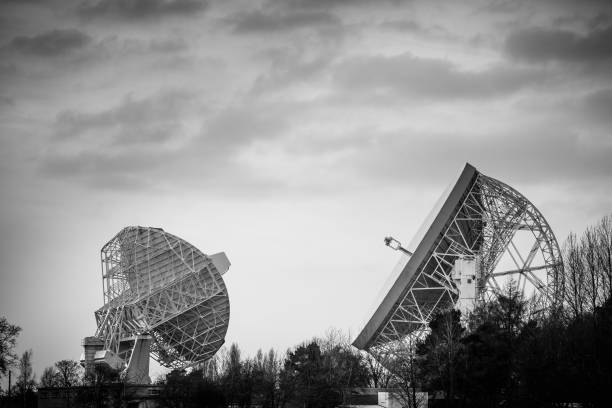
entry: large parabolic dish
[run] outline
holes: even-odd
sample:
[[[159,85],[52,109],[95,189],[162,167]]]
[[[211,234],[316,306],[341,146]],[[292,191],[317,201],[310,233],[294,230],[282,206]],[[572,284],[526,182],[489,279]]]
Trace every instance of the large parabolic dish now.
[[[129,380],[133,382],[148,382],[148,353],[164,367],[182,368],[203,362],[211,358],[222,345],[228,327],[230,311],[228,294],[222,276],[229,268],[229,261],[224,253],[208,256],[186,241],[159,228],[132,226],[123,229],[102,248],[101,253],[104,305],[94,313],[98,327],[95,336],[84,339],[84,364],[104,363],[116,369],[124,369]]]
[[[469,305],[497,295],[503,289],[504,281],[511,277],[520,289],[539,298],[544,307],[557,302],[560,291],[563,267],[558,243],[546,220],[533,204],[513,188],[476,170],[473,166],[466,164],[455,183],[444,194],[417,237],[416,246],[407,249],[413,255],[403,254],[392,275],[391,284],[375,311],[353,343],[358,348],[377,353],[388,351],[410,336],[426,332],[428,324],[437,311],[448,309],[460,304],[463,309],[469,309]]]

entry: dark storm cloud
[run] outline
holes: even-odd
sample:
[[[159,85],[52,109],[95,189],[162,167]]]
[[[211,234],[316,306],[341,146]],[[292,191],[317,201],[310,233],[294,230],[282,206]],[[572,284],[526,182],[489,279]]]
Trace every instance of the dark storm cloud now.
[[[415,20],[409,19],[398,19],[396,20],[389,20],[382,23],[381,24],[382,27],[400,31],[415,33],[429,33],[430,30],[426,28],[423,24]]]
[[[594,30],[603,29],[608,26],[612,24],[612,14],[600,12],[593,17],[588,19],[587,23],[588,27]]]
[[[125,150],[112,152],[92,149],[73,154],[59,153],[46,157],[39,169],[41,173],[48,177],[67,181],[74,180],[91,187],[115,190],[138,189],[143,189],[151,186],[151,178],[142,176],[144,172],[162,166],[168,155],[161,152]]]
[[[300,84],[311,84],[330,67],[338,53],[336,51],[338,43],[330,42],[327,48],[322,46],[315,52],[293,47],[267,49],[255,55],[256,59],[270,63],[270,68],[258,76],[255,80],[251,89],[250,96],[262,95],[268,93],[282,92],[293,85]]]
[[[361,0],[289,0],[285,3],[297,6],[306,7],[314,7],[314,8],[335,6],[340,5],[356,5],[364,2],[364,0],[360,1]]]
[[[230,23],[234,26],[234,30],[241,33],[260,32],[272,32],[290,30],[302,28],[314,28],[336,26],[341,25],[341,20],[336,16],[328,12],[316,11],[306,11],[274,12],[256,10],[248,13],[239,13],[229,18]]]
[[[585,17],[575,14],[567,15],[563,15],[554,19],[552,24],[559,27],[570,26],[584,26],[590,30],[595,30],[604,29],[612,23],[612,15],[607,12],[597,12],[593,17]]]
[[[174,90],[158,93],[146,98],[136,99],[128,96],[117,106],[95,112],[64,111],[58,114],[54,131],[54,142],[44,154],[39,171],[47,177],[60,180],[75,181],[90,187],[116,190],[150,188],[152,181],[151,171],[164,168],[167,163],[175,163],[179,150],[168,143],[185,138],[181,123],[184,114],[192,110],[193,94],[185,91]]]
[[[462,71],[450,62],[445,60],[418,58],[408,54],[388,57],[383,56],[363,57],[348,59],[338,65],[335,70],[335,81],[343,94],[361,96],[387,98],[407,98],[418,97],[427,99],[484,98],[508,95],[542,80],[544,73],[534,70],[497,66],[478,72]]]
[[[58,114],[55,134],[60,139],[74,139],[89,140],[99,144],[102,140],[114,146],[138,143],[157,143],[170,139],[180,128],[181,113],[189,109],[189,105],[193,100],[193,94],[185,91],[168,91],[159,93],[147,98],[136,100],[130,97],[125,98],[118,106],[109,109],[91,113],[73,111],[64,111]]]
[[[78,10],[81,15],[91,18],[101,17],[135,19],[143,19],[159,17],[170,15],[189,15],[195,12],[201,11],[207,8],[208,4],[205,0],[98,0],[96,1],[87,1],[80,4]]]
[[[585,62],[606,60],[612,58],[612,25],[606,28],[594,30],[585,35],[581,35],[571,31],[555,29],[533,28],[518,31],[510,35],[505,41],[505,50],[510,57],[529,62],[543,62],[555,60],[560,61]]]
[[[524,0],[493,0],[485,4],[480,10],[491,13],[508,14],[512,14],[518,12],[524,5]]]
[[[0,0],[0,6],[5,5],[33,5],[37,4],[46,5],[44,4],[49,3],[52,1],[46,0]]]
[[[188,42],[183,38],[171,36],[165,37],[153,37],[152,35],[148,38],[127,37],[115,35],[111,35],[102,39],[94,44],[91,48],[91,52],[88,54],[89,60],[95,60],[102,62],[110,58],[115,58],[124,61],[130,60],[139,62],[146,61],[153,61],[153,63],[158,63],[167,57],[172,59],[176,66],[180,66],[179,58],[186,56],[182,54],[189,49]]]
[[[10,43],[10,48],[23,53],[27,53],[42,56],[56,56],[65,54],[88,45],[92,40],[90,36],[76,29],[59,29],[42,33],[31,37],[23,36],[15,37]]]
[[[182,90],[159,92],[147,98],[135,99],[129,96],[116,106],[95,112],[64,111],[58,114],[54,132],[56,140],[61,143],[76,144],[83,143],[87,146],[94,145],[96,150],[102,145],[111,149],[149,144],[164,149],[163,142],[177,137],[177,130],[182,122],[191,112],[195,112],[203,122],[201,133],[192,138],[189,148],[206,144],[207,148],[222,151],[228,151],[248,144],[254,140],[275,137],[285,128],[285,120],[277,114],[284,111],[282,107],[278,107],[272,111],[268,111],[262,106],[230,107],[214,113],[196,101],[196,93]],[[166,131],[174,128],[174,132]]]
[[[439,26],[429,26],[413,19],[391,19],[381,23],[379,27],[386,29],[404,33],[416,35],[432,39],[451,41],[456,41],[458,38],[452,35],[445,29]]]
[[[248,189],[248,182],[259,183],[270,188],[270,180],[263,180],[252,174],[236,158],[255,143],[279,137],[286,128],[286,107],[281,106],[271,110],[266,106],[246,106],[226,108],[216,112],[209,111],[194,99],[194,94],[186,91],[160,92],[147,98],[135,100],[128,97],[115,107],[91,113],[73,111],[65,111],[59,114],[55,128],[55,142],[42,158],[39,171],[47,177],[76,183],[93,188],[102,188],[111,190],[164,188],[171,185],[189,185],[204,181],[218,180],[219,188],[223,188],[223,180],[230,179]],[[201,123],[201,130],[193,132],[184,128],[181,123],[191,118]]]
[[[358,8],[370,4],[375,4],[370,0],[270,0],[266,3],[272,6],[285,7],[295,9],[327,9],[345,7],[351,7]],[[376,7],[380,7],[381,3],[399,4],[406,1],[402,0],[384,0],[375,3]]]

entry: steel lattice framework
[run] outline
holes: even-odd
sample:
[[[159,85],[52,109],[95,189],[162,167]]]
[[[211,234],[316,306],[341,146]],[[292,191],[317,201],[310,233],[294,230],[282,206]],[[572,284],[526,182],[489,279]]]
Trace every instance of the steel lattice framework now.
[[[212,259],[187,242],[158,228],[134,226],[124,228],[101,249],[104,304],[95,314],[98,328],[95,336],[105,342],[104,348],[115,353],[125,361],[129,361],[131,350],[121,346],[125,339],[144,334],[152,337],[151,354],[162,365],[175,368],[185,367],[205,361],[212,357],[222,344],[228,327],[230,311],[228,294],[221,274],[226,271],[219,271]]]
[[[512,276],[519,288],[525,290],[526,285],[531,286],[546,306],[558,301],[563,276],[561,255],[557,241],[547,222],[535,206],[521,194],[504,183],[484,175],[468,164],[463,171],[412,257],[408,258],[392,288],[353,344],[359,348],[369,350],[374,356],[389,353],[409,336],[418,336],[427,331],[428,324],[438,310],[452,308],[459,297],[459,291],[451,276],[456,260],[462,258],[475,259],[477,263],[476,300],[481,301],[497,294],[501,289],[500,280]],[[520,248],[515,241],[518,232],[525,232],[532,242],[530,246]],[[503,256],[513,265],[506,269],[498,267]]]

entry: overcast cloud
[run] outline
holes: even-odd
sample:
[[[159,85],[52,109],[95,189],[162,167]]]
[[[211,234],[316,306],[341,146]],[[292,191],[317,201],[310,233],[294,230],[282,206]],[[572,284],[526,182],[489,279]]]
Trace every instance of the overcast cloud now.
[[[612,27],[607,26],[604,28],[592,30],[583,35],[567,30],[535,28],[523,29],[512,34],[507,38],[506,47],[508,53],[513,57],[531,62],[544,62],[552,60],[585,62],[612,59]]]
[[[78,7],[78,13],[85,17],[94,18],[123,18],[132,20],[137,19],[160,18],[170,15],[185,15],[190,14],[204,10],[207,6],[207,2],[203,0],[98,0],[82,1]]]
[[[18,350],[33,348],[36,374],[59,359],[78,359],[81,339],[95,331],[93,311],[102,305],[98,259],[100,247],[125,225],[157,226],[182,237],[208,253],[226,250],[233,265],[226,277],[232,305],[228,342],[239,342],[248,355],[262,347],[283,350],[332,326],[356,331],[397,258],[380,243],[388,233],[407,243],[437,198],[465,162],[521,191],[541,210],[561,240],[612,211],[612,6],[607,2],[473,0],[469,2],[308,0],[224,1],[175,0],[0,2],[0,257],[0,314],[23,327]]]

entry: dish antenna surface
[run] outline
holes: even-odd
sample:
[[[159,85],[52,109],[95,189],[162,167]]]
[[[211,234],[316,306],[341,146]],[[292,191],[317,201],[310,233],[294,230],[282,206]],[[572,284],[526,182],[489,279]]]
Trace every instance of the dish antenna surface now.
[[[123,229],[102,247],[101,255],[104,305],[94,313],[98,328],[94,336],[83,340],[84,351],[81,361],[89,373],[96,364],[102,364],[116,370],[121,370],[127,381],[134,383],[149,383],[149,354],[164,367],[183,368],[204,362],[211,358],[223,344],[229,321],[230,311],[228,294],[222,276],[229,269],[230,263],[224,252],[208,256],[186,241],[159,228],[132,226]]]
[[[392,355],[397,347],[404,347],[407,339],[427,333],[428,324],[438,311],[456,307],[467,315],[476,304],[499,294],[508,279],[513,279],[518,288],[528,295],[534,295],[546,306],[558,302],[562,281],[562,259],[556,238],[540,211],[526,198],[511,187],[478,171],[467,163],[455,183],[444,193],[408,249],[401,246],[400,242],[391,237],[384,238],[387,245],[403,254],[391,276],[389,289],[384,292],[384,297],[353,343],[357,348],[367,350],[376,356]]]

